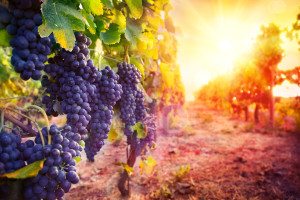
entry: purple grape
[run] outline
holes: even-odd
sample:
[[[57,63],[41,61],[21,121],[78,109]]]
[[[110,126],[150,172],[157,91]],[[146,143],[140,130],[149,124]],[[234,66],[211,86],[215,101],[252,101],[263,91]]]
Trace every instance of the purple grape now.
[[[13,36],[10,43],[13,48],[13,54],[11,62],[16,72],[20,73],[20,77],[24,80],[28,80],[31,78],[34,80],[39,80],[42,75],[41,70],[45,69],[43,64],[47,61],[47,57],[51,52],[51,43],[49,38],[41,38],[37,31],[37,27],[42,24],[42,20],[40,8],[41,2],[36,0],[26,0],[22,1],[16,0],[9,1],[10,13],[8,13],[11,17],[0,17],[0,22],[5,20],[7,32]],[[0,12],[2,16],[8,14],[5,12]],[[32,63],[28,63],[28,61],[32,61]]]
[[[42,154],[42,159],[45,159],[44,166],[39,172],[37,176],[25,182],[24,197],[26,199],[61,199],[64,195],[64,194],[70,190],[72,184],[75,184],[79,182],[79,177],[76,172],[76,163],[74,160],[74,156],[80,156],[80,154],[72,156],[72,152],[80,150],[80,145],[75,141],[71,138],[77,133],[73,133],[71,127],[67,126],[60,128],[53,124],[48,131],[46,127],[42,129],[43,135],[45,142],[47,142],[47,134],[43,134],[49,132],[53,138],[52,143],[44,146],[41,145],[41,140],[40,135],[37,135],[35,139],[35,143],[31,140],[26,141],[26,147],[28,148],[23,151],[23,156],[28,149],[33,152],[29,156],[24,156],[26,162],[34,162],[41,159],[36,156],[38,154]],[[69,141],[74,145],[63,144],[64,139]]]

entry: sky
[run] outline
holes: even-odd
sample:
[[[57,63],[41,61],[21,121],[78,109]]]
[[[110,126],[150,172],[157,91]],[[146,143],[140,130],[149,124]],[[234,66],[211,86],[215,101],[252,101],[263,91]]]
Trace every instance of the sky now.
[[[221,74],[230,73],[234,65],[234,61],[240,56],[250,50],[253,43],[260,30],[260,26],[274,22],[282,28],[292,25],[296,18],[297,14],[300,13],[300,0],[172,0],[173,6],[171,13],[177,31],[178,49],[178,62],[181,68],[182,77],[186,90],[186,96],[187,100],[193,100],[195,91],[213,78]],[[285,69],[292,68],[300,64],[298,46],[296,41],[291,41],[284,39],[283,47],[286,51],[283,59],[278,68]]]

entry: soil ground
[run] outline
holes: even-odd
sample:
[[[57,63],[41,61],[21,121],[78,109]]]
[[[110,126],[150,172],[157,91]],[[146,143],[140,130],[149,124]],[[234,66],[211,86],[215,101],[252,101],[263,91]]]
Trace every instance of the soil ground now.
[[[85,157],[78,165],[81,182],[77,185],[66,195],[66,199],[77,200],[94,200],[103,199],[107,200],[124,199],[136,200],[149,199],[188,199],[192,200],[221,199],[251,199],[255,200],[282,199],[300,199],[300,143],[299,134],[281,132],[271,133],[258,127],[254,127],[250,124],[237,119],[233,119],[219,112],[207,108],[201,105],[190,105],[181,113],[179,118],[173,120],[172,128],[165,130],[159,128],[157,140],[157,148],[150,153],[157,160],[157,165],[151,175],[141,174],[138,167],[138,160],[130,181],[131,196],[127,198],[122,198],[117,188],[117,183],[120,175],[121,167],[116,163],[126,161],[126,142],[122,141],[117,145],[108,144],[101,150],[94,163],[86,162]],[[180,166],[189,166],[190,170],[180,170]]]

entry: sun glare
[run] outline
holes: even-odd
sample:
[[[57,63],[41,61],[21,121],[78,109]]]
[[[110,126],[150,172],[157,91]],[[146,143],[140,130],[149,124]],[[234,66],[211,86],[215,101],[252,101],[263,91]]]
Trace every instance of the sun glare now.
[[[281,97],[289,98],[290,97],[295,97],[300,96],[300,87],[295,84],[291,84],[290,82],[286,81],[285,81],[280,85],[275,86],[273,90],[274,96]]]
[[[227,53],[227,52],[232,50],[232,46],[230,42],[226,40],[222,41],[219,43],[219,48],[222,52]]]
[[[257,35],[259,34],[261,25],[265,25],[272,22],[276,22],[281,27],[285,27],[293,23],[293,21],[298,12],[298,8],[292,2],[294,0],[281,1],[280,5],[273,1],[228,1],[224,0],[220,1],[179,0],[178,0],[173,0],[174,7],[173,16],[176,21],[178,42],[179,46],[178,51],[178,62],[181,67],[183,81],[187,89],[187,100],[194,100],[193,94],[202,86],[215,77],[219,75],[231,72],[237,59],[250,50],[254,42]],[[283,60],[284,66],[297,66],[290,63],[291,59]],[[295,51],[289,52],[290,46],[288,46],[286,51],[290,56]],[[298,51],[296,50],[298,58]]]

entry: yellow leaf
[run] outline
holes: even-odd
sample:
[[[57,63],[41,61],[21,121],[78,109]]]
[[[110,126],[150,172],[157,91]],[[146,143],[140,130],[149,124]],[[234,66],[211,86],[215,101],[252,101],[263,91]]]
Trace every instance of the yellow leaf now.
[[[33,177],[35,177],[38,173],[43,167],[44,161],[46,160],[41,160],[30,164],[24,167],[12,172],[0,175],[0,177],[3,177],[15,179],[25,179]]]
[[[175,175],[176,179],[180,180],[181,179],[187,175],[188,173],[189,175],[190,170],[190,166],[189,164],[187,165],[183,165],[179,167],[179,168],[175,173]]]
[[[75,43],[75,38],[73,32],[71,32],[72,35],[67,34],[70,33],[63,30],[58,30],[58,29],[53,32],[56,40],[61,46],[61,47],[66,49],[69,50],[73,49],[73,47]]]
[[[123,170],[125,170],[129,176],[133,174],[134,171],[132,166],[131,168],[127,163],[120,162],[118,163],[117,164],[117,165],[122,166]]]
[[[93,0],[91,1],[90,2],[90,7],[93,14],[98,15],[102,15],[103,13],[103,6],[100,0]]]
[[[108,134],[108,141],[112,143],[116,141],[119,137],[119,135],[115,128],[111,127],[111,128]]]
[[[145,160],[141,160],[139,165],[140,171],[141,174],[145,173],[145,174],[149,175],[153,173],[154,169],[157,164],[156,160],[151,156],[148,156]]]

